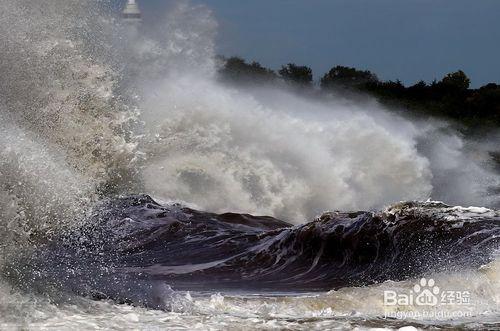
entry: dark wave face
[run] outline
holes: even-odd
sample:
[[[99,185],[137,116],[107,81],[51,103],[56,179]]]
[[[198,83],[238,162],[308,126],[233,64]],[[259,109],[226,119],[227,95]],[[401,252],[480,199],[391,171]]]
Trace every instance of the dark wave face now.
[[[291,292],[329,290],[349,286],[361,286],[389,280],[401,280],[433,272],[475,269],[491,261],[493,252],[500,247],[500,213],[489,209],[452,207],[439,203],[401,203],[382,212],[327,213],[310,223],[294,227],[274,218],[235,214],[219,215],[197,211],[178,205],[161,206],[147,196],[133,196],[103,203],[97,210],[88,225],[49,242],[40,247],[34,255],[12,264],[9,273],[21,286],[46,292],[50,289],[98,298],[106,298],[156,308],[167,308],[164,298],[172,290],[267,291]]]

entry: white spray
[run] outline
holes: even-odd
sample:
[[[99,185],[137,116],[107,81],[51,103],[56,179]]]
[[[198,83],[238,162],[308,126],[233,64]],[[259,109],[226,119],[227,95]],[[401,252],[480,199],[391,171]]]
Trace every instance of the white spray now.
[[[213,39],[216,26],[206,8],[181,4],[167,16],[165,30],[166,39],[141,41],[137,47],[141,55],[150,54],[141,66],[148,72],[148,80],[139,82],[143,89],[140,105],[146,133],[144,150],[149,156],[141,175],[147,192],[165,200],[182,200],[215,212],[229,211],[267,214],[302,222],[327,209],[362,209],[379,208],[392,202],[404,200],[425,200],[432,196],[453,203],[493,204],[495,197],[486,197],[487,184],[499,183],[499,176],[486,171],[464,153],[466,143],[441,123],[414,123],[389,113],[375,102],[353,103],[338,97],[328,101],[315,101],[282,89],[267,87],[250,91],[228,87],[217,82]]]

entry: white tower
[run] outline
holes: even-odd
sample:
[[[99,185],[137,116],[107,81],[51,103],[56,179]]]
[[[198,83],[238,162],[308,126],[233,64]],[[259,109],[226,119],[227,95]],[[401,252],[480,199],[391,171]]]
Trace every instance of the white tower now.
[[[134,23],[138,23],[142,22],[142,15],[138,5],[135,0],[128,0],[128,2],[125,7],[122,13],[123,20]]]

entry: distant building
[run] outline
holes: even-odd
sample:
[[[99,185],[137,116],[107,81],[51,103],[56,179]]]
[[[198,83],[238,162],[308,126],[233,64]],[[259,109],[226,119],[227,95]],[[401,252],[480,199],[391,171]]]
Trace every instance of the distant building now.
[[[136,1],[137,0],[128,0],[128,2],[125,7],[122,13],[123,20],[134,23],[138,23],[142,22],[142,15],[139,7]]]

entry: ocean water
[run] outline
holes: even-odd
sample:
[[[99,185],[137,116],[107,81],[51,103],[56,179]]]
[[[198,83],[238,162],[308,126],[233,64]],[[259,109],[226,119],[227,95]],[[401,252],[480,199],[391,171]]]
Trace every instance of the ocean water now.
[[[111,2],[66,0],[0,0],[0,129],[0,329],[320,329],[333,328],[384,329],[441,327],[496,328],[499,322],[498,232],[500,175],[493,169],[488,154],[498,137],[498,132],[489,132],[484,142],[464,137],[448,123],[399,117],[374,101],[346,99],[339,95],[320,100],[295,93],[284,86],[243,89],[218,82],[215,42],[218,27],[209,8],[180,1],[149,29],[125,26],[115,14]],[[148,194],[160,202],[133,203],[138,194]],[[426,290],[429,305],[411,301]],[[425,201],[430,198],[448,203],[401,203],[397,201]],[[395,292],[402,301],[393,306],[387,302]],[[364,213],[324,212],[368,210]],[[446,302],[432,305],[432,297]],[[465,208],[451,205],[480,206]]]

